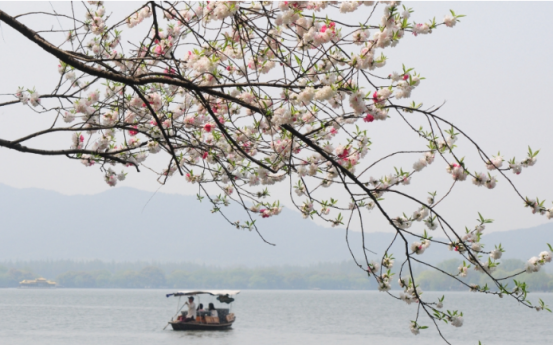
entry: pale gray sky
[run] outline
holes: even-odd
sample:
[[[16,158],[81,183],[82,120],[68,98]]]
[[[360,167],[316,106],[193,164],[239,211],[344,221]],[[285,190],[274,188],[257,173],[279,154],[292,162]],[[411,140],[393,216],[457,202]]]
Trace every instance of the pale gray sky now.
[[[500,151],[508,159],[514,156],[520,160],[525,158],[528,145],[541,151],[536,165],[517,176],[507,173],[524,196],[545,198],[549,208],[553,199],[553,69],[552,2],[413,2],[405,4],[416,11],[411,17],[420,23],[435,16],[439,22],[450,9],[467,16],[453,28],[440,27],[430,35],[404,38],[396,48],[384,50],[389,59],[385,67],[376,72],[381,75],[401,70],[402,62],[427,78],[412,94],[412,99],[429,106],[446,102],[439,115],[456,124],[480,144],[489,155]],[[64,194],[93,194],[110,189],[97,168],[86,168],[78,162],[61,157],[42,157],[0,148],[0,183],[19,188],[34,187],[57,191]],[[469,180],[457,186],[448,202],[439,209],[456,227],[473,226],[478,211],[497,222],[487,230],[498,231],[533,226],[548,222],[544,216],[531,215],[506,180],[497,175],[499,180],[497,188],[491,191],[474,186]],[[47,92],[59,77],[56,66],[58,61],[2,23],[0,41],[1,93],[12,93],[19,86],[36,87],[39,92]],[[374,122],[368,132],[374,147],[368,156],[377,158],[395,150],[413,150],[422,146],[397,118],[393,117],[385,122]],[[51,118],[35,115],[27,108],[18,105],[0,108],[0,138],[11,139],[28,132],[29,127],[40,129],[50,124]],[[445,164],[437,160],[419,180],[417,176],[405,191],[424,199],[427,191],[437,190],[440,196],[447,191],[452,181],[445,172]],[[126,181],[117,184],[154,192],[159,186],[154,175],[145,170],[140,174],[130,173]],[[372,175],[376,177],[393,172],[393,166],[410,168],[418,155],[393,159],[377,165]],[[36,10],[51,11],[50,3],[4,3],[0,7],[10,15]],[[160,192],[196,195],[197,190],[176,175]],[[471,171],[485,171],[476,154],[467,141],[459,140],[459,148],[467,157],[466,161]],[[390,198],[385,203],[394,216],[414,211],[414,206]],[[391,227],[374,211],[364,219],[371,225],[368,231],[385,231]],[[37,145],[65,147],[69,146],[69,135],[33,142]],[[42,18],[38,21],[26,21],[33,28],[59,28],[56,20]],[[136,4],[106,3],[107,10],[136,8]],[[414,114],[409,120],[415,125],[424,125],[423,119]],[[276,190],[274,194],[287,204],[288,194]],[[53,2],[53,6],[59,11],[68,4]],[[329,193],[339,193],[331,187]]]

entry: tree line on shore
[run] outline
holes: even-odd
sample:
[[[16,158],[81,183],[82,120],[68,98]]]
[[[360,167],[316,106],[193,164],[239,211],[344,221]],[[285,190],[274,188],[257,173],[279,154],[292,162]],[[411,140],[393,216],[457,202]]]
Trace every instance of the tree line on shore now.
[[[378,289],[374,279],[366,277],[349,262],[337,263],[325,263],[308,266],[292,266],[249,268],[243,267],[227,268],[208,266],[191,263],[169,263],[135,262],[122,263],[95,261],[35,261],[31,262],[9,262],[0,264],[0,287],[18,287],[20,281],[43,276],[51,280],[55,280],[60,287],[73,288],[164,288],[187,289],[191,288],[230,289],[333,289],[355,290]],[[436,271],[425,270],[425,266],[415,268],[416,279],[423,291],[468,290],[467,286]],[[525,274],[518,280],[527,282],[531,291],[552,291],[552,265],[546,271],[530,274]],[[509,259],[504,261],[494,274],[498,277],[507,277],[523,269],[525,263],[521,260]],[[465,278],[460,279],[466,283],[492,287],[492,281],[484,274],[471,270]],[[437,265],[441,270],[456,274],[459,260],[447,260]],[[393,289],[399,289],[398,284],[393,282]],[[395,268],[394,273],[401,268]]]

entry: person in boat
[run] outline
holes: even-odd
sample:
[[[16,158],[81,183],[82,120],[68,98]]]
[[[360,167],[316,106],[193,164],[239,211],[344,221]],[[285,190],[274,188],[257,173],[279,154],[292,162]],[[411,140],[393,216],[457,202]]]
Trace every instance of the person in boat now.
[[[188,306],[188,310],[187,315],[185,319],[185,322],[194,321],[196,320],[196,306],[194,302],[194,297],[190,296],[189,295],[188,302],[184,303]]]
[[[213,317],[218,317],[218,313],[216,308],[215,307],[213,303],[209,303],[209,309],[208,309],[210,312],[210,316]]]
[[[198,306],[199,307],[195,310],[198,312],[203,311],[206,311],[203,309],[203,305],[201,302]]]

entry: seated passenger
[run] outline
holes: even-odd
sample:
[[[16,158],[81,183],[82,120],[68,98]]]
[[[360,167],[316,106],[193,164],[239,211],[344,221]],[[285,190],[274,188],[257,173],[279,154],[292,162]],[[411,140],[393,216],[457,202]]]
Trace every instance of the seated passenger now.
[[[218,313],[213,303],[209,303],[209,309],[211,318],[212,317],[218,317]]]
[[[202,311],[204,311],[203,306],[203,305],[201,302],[198,306],[198,308],[196,310],[197,312]]]

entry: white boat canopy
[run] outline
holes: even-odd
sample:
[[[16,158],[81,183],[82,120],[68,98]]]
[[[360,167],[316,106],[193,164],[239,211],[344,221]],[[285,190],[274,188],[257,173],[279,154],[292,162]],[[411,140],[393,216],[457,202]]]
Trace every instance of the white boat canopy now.
[[[197,290],[193,291],[181,291],[174,293],[166,294],[166,297],[175,296],[190,296],[202,294],[208,294],[214,296],[232,296],[236,295],[240,293],[240,290]]]

